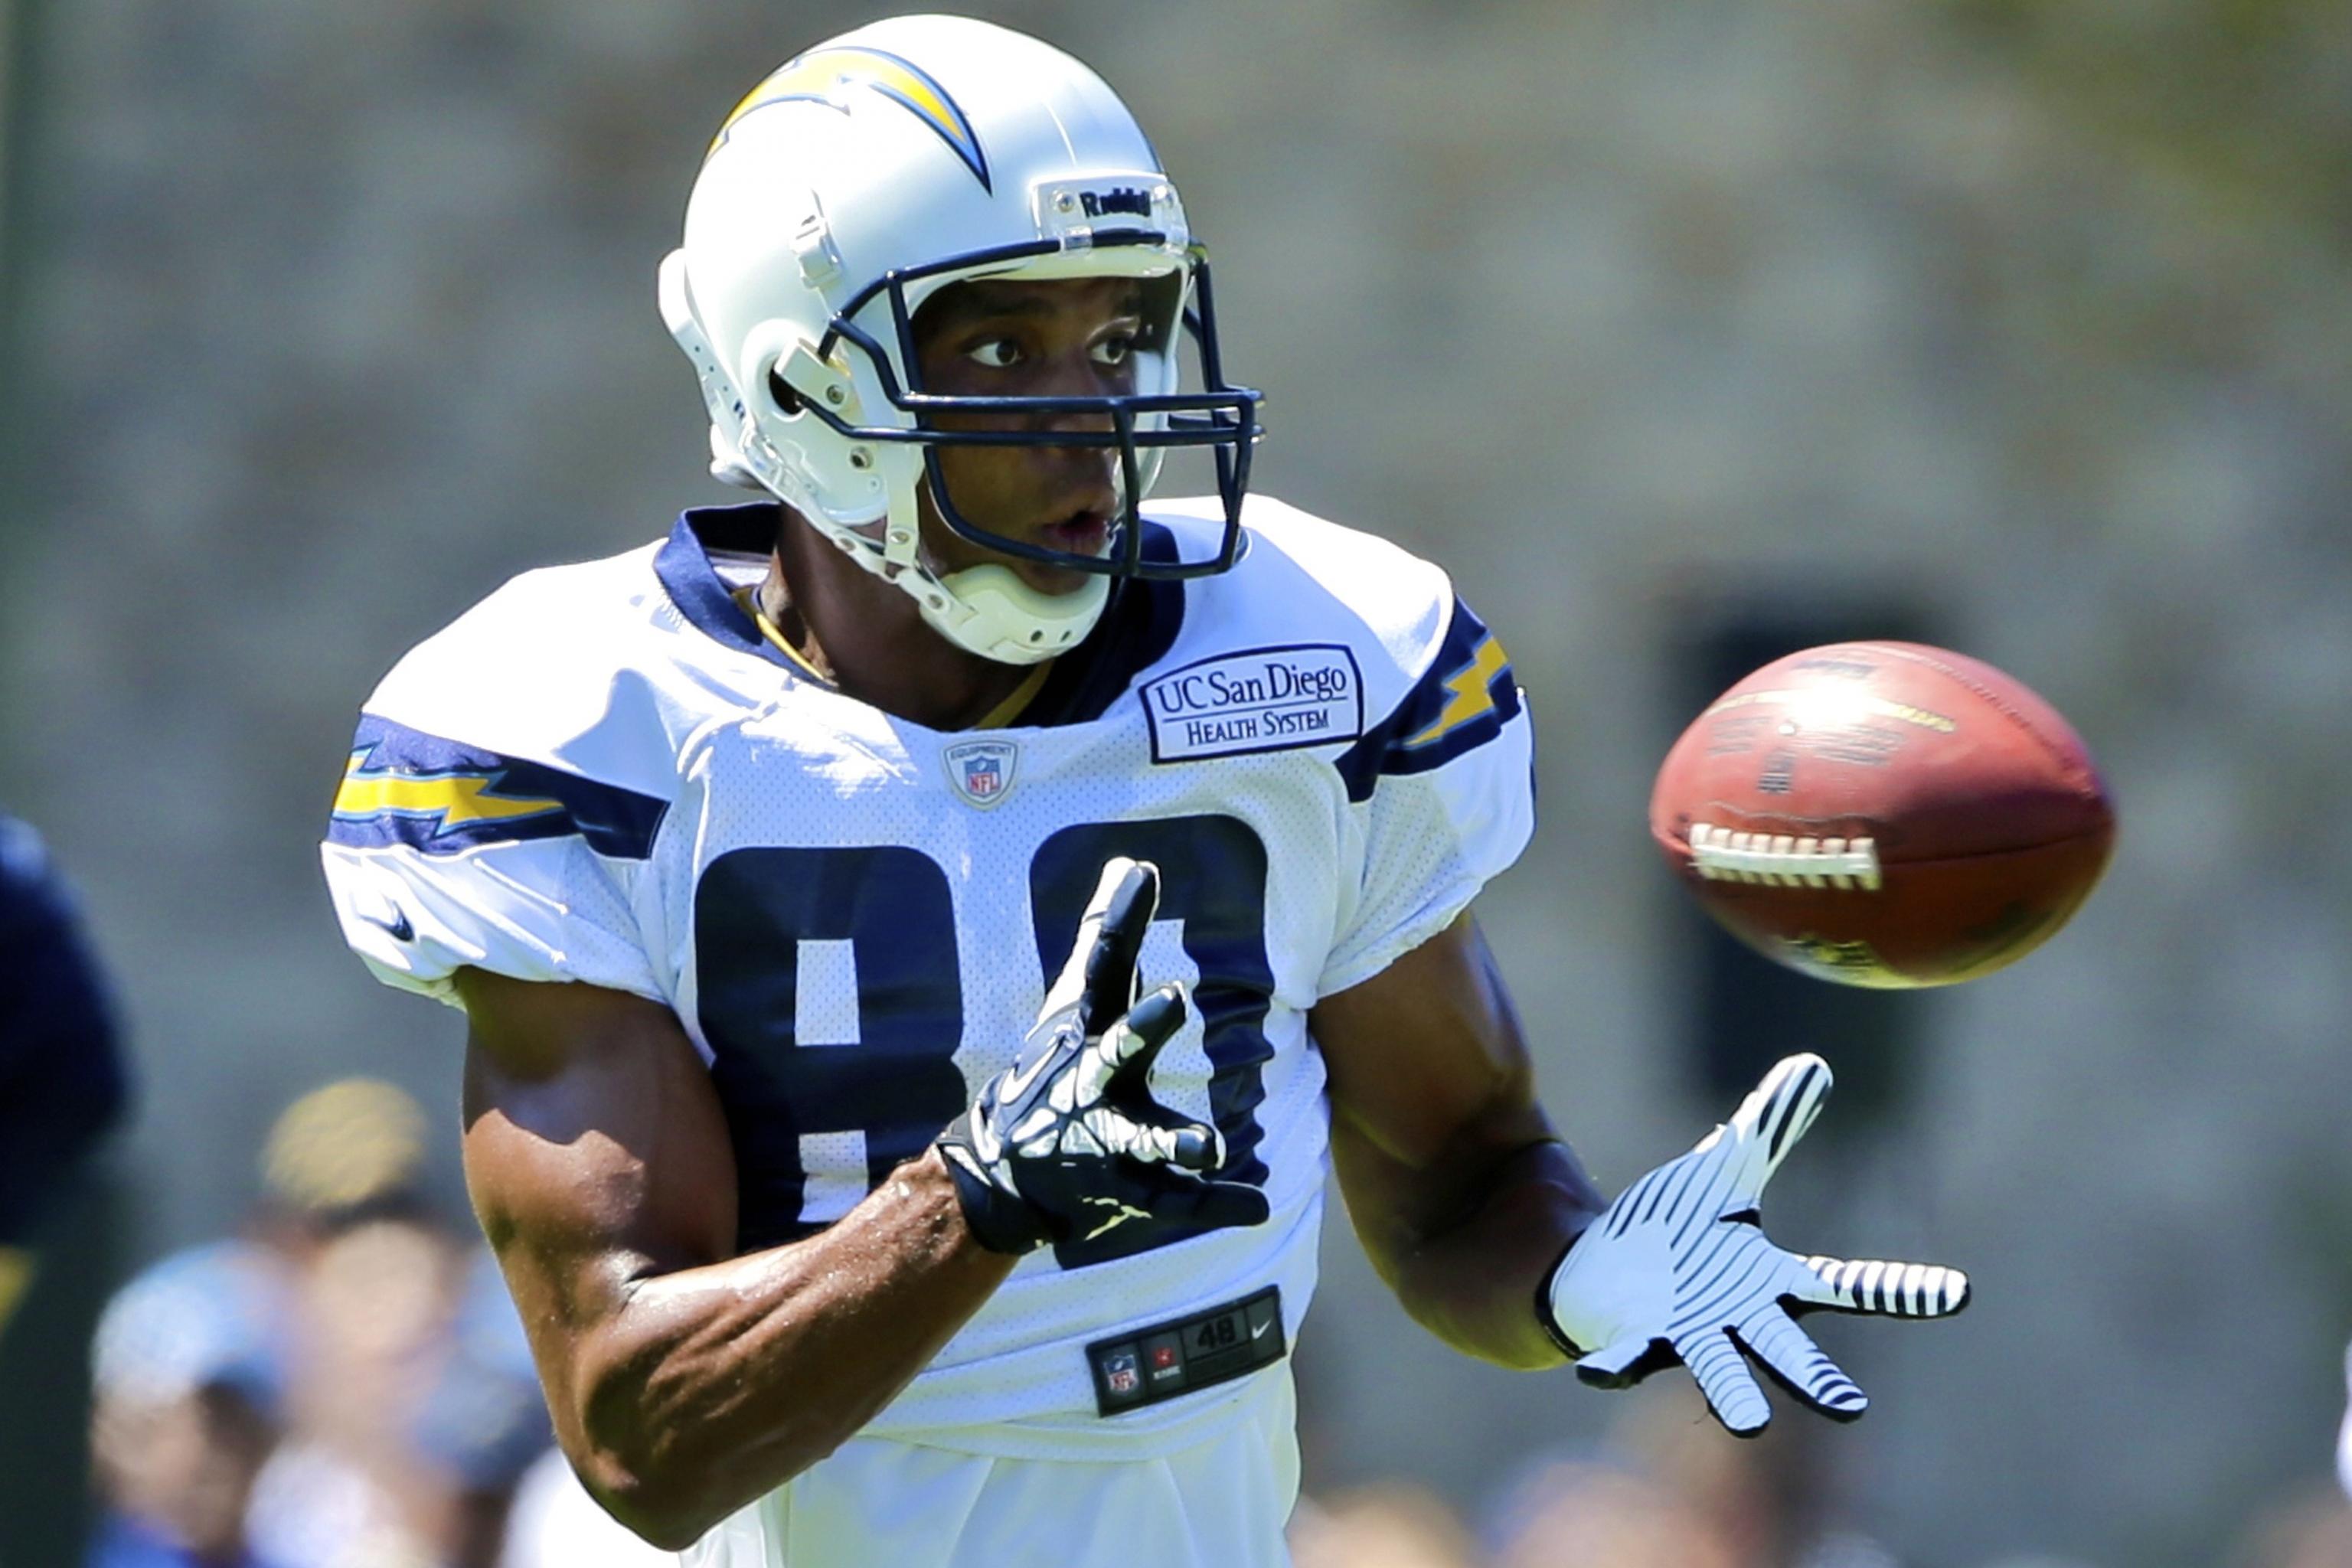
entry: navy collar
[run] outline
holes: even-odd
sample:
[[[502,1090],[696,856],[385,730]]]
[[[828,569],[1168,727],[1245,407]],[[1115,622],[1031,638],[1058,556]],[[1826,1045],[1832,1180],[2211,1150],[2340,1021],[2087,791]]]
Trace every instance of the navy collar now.
[[[782,510],[773,502],[751,503],[691,509],[682,513],[653,560],[654,573],[683,616],[699,630],[733,650],[755,655],[799,675],[797,668],[762,635],[709,558],[712,550],[766,557],[773,552]]]
[[[1098,718],[1129,688],[1135,676],[1164,656],[1174,642],[1184,616],[1184,583],[1115,579],[1109,603],[1096,626],[1077,647],[1059,657],[1043,687],[1013,728],[1049,727],[1087,722]],[[754,502],[690,509],[681,514],[652,562],[656,576],[686,620],[729,648],[760,657],[798,679],[808,679],[804,672],[762,635],[709,558],[714,552],[765,556],[773,552],[782,514],[778,502]],[[1178,559],[1176,538],[1165,526],[1146,521],[1142,555],[1147,562],[1168,563]]]

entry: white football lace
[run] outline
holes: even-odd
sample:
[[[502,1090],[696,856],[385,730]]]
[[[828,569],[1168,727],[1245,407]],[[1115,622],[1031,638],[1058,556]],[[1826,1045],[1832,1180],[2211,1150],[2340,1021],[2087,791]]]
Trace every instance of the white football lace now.
[[[1768,885],[1875,890],[1882,886],[1881,869],[1873,837],[1817,837],[1737,831],[1706,823],[1692,823],[1687,836],[1695,868],[1702,879]]]

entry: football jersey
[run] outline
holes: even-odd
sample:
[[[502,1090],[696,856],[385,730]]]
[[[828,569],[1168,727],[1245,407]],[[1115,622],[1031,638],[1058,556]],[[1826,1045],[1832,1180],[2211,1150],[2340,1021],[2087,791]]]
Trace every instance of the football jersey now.
[[[1222,1129],[1227,1177],[1261,1185],[1272,1210],[1265,1225],[1136,1240],[1122,1230],[1031,1255],[866,1432],[1034,1458],[1168,1451],[1240,1384],[1099,1417],[1087,1343],[1278,1285],[1289,1337],[1311,1297],[1328,1143],[1323,1065],[1306,1026],[1317,1000],[1360,983],[1447,925],[1522,847],[1532,827],[1531,737],[1506,655],[1436,568],[1386,542],[1254,496],[1244,514],[1247,550],[1230,573],[1183,583],[1125,583],[1087,642],[1058,661],[1011,727],[940,732],[833,690],[765,638],[738,595],[763,574],[779,513],[771,503],[688,511],[666,542],[607,560],[524,574],[403,659],[365,704],[322,854],[345,938],[383,980],[449,1001],[456,968],[620,988],[671,1007],[708,1063],[733,1142],[744,1250],[795,1240],[838,1219],[897,1164],[919,1153],[1019,1051],[1107,859],[1123,854],[1160,867],[1162,900],[1141,954],[1143,984],[1183,981],[1193,1004],[1152,1079],[1165,1103]],[[1168,562],[1212,548],[1213,502],[1153,503],[1146,552]]]

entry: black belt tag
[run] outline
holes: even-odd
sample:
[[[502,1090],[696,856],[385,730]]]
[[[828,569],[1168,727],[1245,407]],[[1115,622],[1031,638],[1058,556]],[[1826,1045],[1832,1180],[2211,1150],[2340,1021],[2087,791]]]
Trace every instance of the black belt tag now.
[[[1101,1416],[1116,1415],[1234,1379],[1283,1358],[1286,1352],[1278,1287],[1270,1286],[1255,1294],[1185,1317],[1089,1343],[1087,1348]]]

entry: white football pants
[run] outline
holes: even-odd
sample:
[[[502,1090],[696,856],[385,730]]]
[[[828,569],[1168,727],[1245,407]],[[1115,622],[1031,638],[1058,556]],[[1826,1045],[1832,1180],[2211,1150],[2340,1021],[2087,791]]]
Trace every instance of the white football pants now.
[[[1289,1568],[1284,1531],[1297,1497],[1299,1475],[1294,1386],[1287,1361],[1272,1370],[1207,1437],[1168,1455],[1150,1458],[1090,1461],[1003,1458],[876,1438],[856,1437],[786,1485],[722,1522],[679,1560],[685,1568]]]

